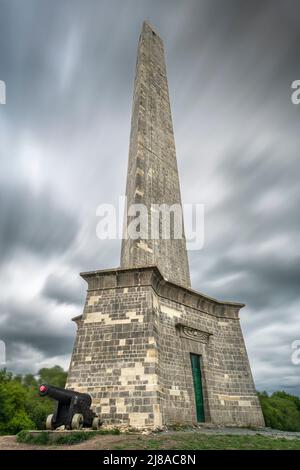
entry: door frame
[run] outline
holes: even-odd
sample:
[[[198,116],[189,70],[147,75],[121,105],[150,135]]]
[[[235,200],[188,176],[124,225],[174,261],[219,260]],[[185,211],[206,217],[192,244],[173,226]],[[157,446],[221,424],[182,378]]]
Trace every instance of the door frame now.
[[[198,423],[206,423],[205,403],[203,385],[202,361],[202,355],[190,352],[190,359],[192,376],[194,396],[196,414],[196,418]],[[195,373],[199,370],[200,379],[199,382],[200,387],[198,391],[197,389],[195,379]],[[201,402],[199,404],[198,402],[199,396],[200,395]],[[196,363],[193,361],[193,357]],[[201,420],[200,418],[201,413]]]

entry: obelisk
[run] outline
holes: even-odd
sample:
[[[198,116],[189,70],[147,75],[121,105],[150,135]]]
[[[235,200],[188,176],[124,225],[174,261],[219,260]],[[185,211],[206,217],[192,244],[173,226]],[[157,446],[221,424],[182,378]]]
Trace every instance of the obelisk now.
[[[168,212],[158,211],[162,204],[169,208],[176,207],[181,209],[181,198],[174,137],[169,95],[163,43],[161,39],[149,23],[144,21],[139,41],[134,87],[130,142],[126,192],[128,209],[133,204],[141,204],[146,207],[148,216],[148,225],[147,238],[139,237],[135,239],[129,237],[123,239],[121,254],[121,267],[132,267],[157,265],[166,279],[175,283],[190,287],[190,277],[182,215],[181,217],[182,231],[179,227],[179,237],[175,238],[173,229],[177,219],[172,215],[172,211]],[[152,219],[156,216],[161,218],[158,237],[152,238]],[[162,235],[165,214],[170,215],[170,237]],[[125,224],[129,224],[132,218],[125,215]]]
[[[178,218],[169,239],[152,237],[153,221],[160,220],[161,235],[165,235],[163,218],[160,219],[160,206],[182,208],[164,54],[162,41],[151,26],[144,22],[139,42],[135,79],[126,196],[129,215],[125,217],[125,230],[135,218],[129,208],[138,206],[148,222],[149,233],[138,232],[135,237],[128,229],[130,236],[122,241],[121,267],[80,273],[87,284],[87,295],[83,313],[73,319],[78,326],[66,387],[91,394],[94,408],[104,423],[135,428],[158,427],[171,424],[191,425],[202,422],[218,425],[263,426],[264,420],[253,380],[239,319],[239,311],[245,304],[218,300],[191,289],[184,229],[179,238],[177,228]]]

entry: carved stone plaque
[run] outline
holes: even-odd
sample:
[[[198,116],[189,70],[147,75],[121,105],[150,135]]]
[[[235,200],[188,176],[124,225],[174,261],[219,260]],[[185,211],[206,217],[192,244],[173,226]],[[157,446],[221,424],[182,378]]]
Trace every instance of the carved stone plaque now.
[[[189,339],[207,344],[212,333],[205,332],[182,324],[177,324],[176,326],[178,329],[181,337],[188,339]]]

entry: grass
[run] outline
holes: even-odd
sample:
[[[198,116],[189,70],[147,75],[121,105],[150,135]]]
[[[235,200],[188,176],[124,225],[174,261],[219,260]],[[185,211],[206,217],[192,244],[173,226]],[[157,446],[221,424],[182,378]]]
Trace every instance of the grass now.
[[[46,431],[34,434],[29,431],[24,430],[17,434],[16,438],[17,442],[22,443],[38,445],[71,445],[80,443],[85,441],[93,437],[97,434],[97,431],[93,432],[89,432],[79,431],[72,433],[61,434],[59,433],[55,434],[51,434]]]
[[[59,445],[71,445],[80,443],[95,437],[92,444],[86,444],[86,449],[135,450],[141,449],[150,450],[261,450],[300,450],[300,438],[287,439],[285,438],[275,438],[258,434],[254,435],[217,435],[183,431],[147,435],[135,434],[131,433],[118,435],[119,429],[112,429],[88,432],[80,431],[61,433],[54,433],[42,432],[34,434],[29,431],[21,431],[17,436],[17,442],[22,443],[44,446]]]
[[[135,450],[139,449],[154,450],[160,450],[164,449],[171,450],[300,450],[300,439],[295,439],[273,438],[261,435],[249,436],[215,435],[209,435],[185,432],[185,433],[178,432],[170,435],[150,436],[144,438],[137,436],[135,441],[129,442],[130,441],[119,442],[110,446],[110,450]]]
[[[37,433],[25,430],[22,431],[17,434],[16,439],[18,443],[22,443],[38,445],[71,445],[80,443],[90,439],[98,435],[116,435],[120,434],[120,430],[116,428],[108,430],[90,431],[91,432],[80,431],[61,433],[52,433],[45,431]]]

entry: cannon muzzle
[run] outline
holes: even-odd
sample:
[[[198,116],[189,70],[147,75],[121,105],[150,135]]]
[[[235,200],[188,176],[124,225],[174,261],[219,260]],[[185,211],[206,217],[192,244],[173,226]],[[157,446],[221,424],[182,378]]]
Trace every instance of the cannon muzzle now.
[[[69,389],[65,389],[53,386],[46,384],[41,384],[39,387],[39,393],[41,397],[47,396],[61,403],[66,404],[70,404],[72,399],[76,399],[76,401],[85,402],[86,406],[90,407],[92,400],[89,394],[77,392]]]

